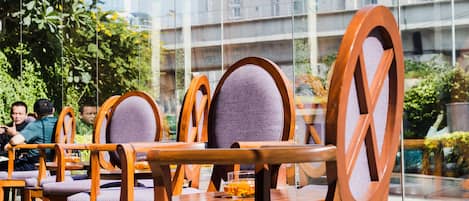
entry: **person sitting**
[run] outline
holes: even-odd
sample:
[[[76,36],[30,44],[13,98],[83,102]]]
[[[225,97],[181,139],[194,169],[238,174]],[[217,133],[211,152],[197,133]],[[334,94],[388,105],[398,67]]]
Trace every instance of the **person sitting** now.
[[[91,143],[93,133],[93,129],[94,123],[97,113],[97,108],[95,104],[87,103],[83,104],[85,105],[80,106],[79,111],[79,120],[77,123],[77,135],[83,136],[87,136],[84,138],[86,138],[85,142],[81,142],[84,143]]]
[[[54,131],[57,121],[57,117],[54,117],[55,107],[54,109],[53,103],[46,99],[38,99],[34,104],[34,111],[37,115],[38,119],[35,121],[28,124],[23,130],[19,131],[17,129],[15,126],[11,127],[6,127],[6,133],[11,136],[9,143],[5,147],[6,150],[9,146],[12,146],[25,143],[32,144],[51,143],[53,139],[53,135]],[[15,160],[15,171],[23,171],[32,170],[36,169],[35,165],[38,161],[39,157],[39,151],[34,149],[21,153]],[[0,163],[0,170],[7,170],[7,161]],[[48,160],[52,159],[52,151],[47,149],[46,153]]]
[[[10,116],[12,121],[8,124],[5,126],[10,127],[15,127],[17,131],[22,131],[26,126],[29,122],[34,121],[34,120],[28,118],[27,114],[28,110],[26,103],[25,103],[21,101],[17,101],[12,104],[10,108]],[[3,152],[4,148],[4,146],[8,143],[11,138],[12,137],[8,135],[4,135],[6,131],[6,130],[3,126],[3,129],[0,129],[0,141],[0,155],[5,155],[6,157],[6,152]]]
[[[75,143],[82,144],[87,144],[92,143],[94,123],[97,113],[97,108],[96,104],[95,104],[90,101],[91,102],[85,102],[79,109],[79,121],[77,121],[77,134],[75,137]],[[90,152],[88,151],[80,151],[79,154],[81,158],[82,161],[89,161],[90,156]]]

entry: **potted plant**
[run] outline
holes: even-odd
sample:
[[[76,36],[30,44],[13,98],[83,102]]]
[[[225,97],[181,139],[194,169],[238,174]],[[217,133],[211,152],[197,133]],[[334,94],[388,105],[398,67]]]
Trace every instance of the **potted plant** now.
[[[451,73],[449,80],[449,85],[447,93],[449,96],[450,102],[446,105],[447,121],[448,127],[450,132],[461,131],[469,131],[469,125],[466,120],[469,119],[469,74],[459,67],[456,67]]]

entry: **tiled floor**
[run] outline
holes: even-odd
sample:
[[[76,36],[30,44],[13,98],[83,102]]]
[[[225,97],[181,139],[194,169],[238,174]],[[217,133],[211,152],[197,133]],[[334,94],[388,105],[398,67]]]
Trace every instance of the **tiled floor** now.
[[[417,174],[406,174],[404,183],[405,187],[405,196],[404,200],[416,201],[421,200],[429,200],[438,201],[436,200],[452,201],[469,200],[469,191],[463,190],[460,186],[463,179],[459,178],[444,177],[440,177]],[[390,190],[390,200],[395,201],[402,200],[402,192],[400,182],[400,175],[394,174],[392,180]]]

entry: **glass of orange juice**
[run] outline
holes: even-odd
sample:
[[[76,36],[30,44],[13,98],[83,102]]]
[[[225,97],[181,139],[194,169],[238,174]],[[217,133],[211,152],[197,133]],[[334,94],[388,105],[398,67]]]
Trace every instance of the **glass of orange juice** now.
[[[255,188],[255,174],[253,170],[243,170],[241,171],[236,171],[228,172],[227,177],[228,175],[228,179],[227,182],[224,186],[224,192],[233,197],[234,198],[243,197],[243,198],[247,197],[251,197],[254,196]]]

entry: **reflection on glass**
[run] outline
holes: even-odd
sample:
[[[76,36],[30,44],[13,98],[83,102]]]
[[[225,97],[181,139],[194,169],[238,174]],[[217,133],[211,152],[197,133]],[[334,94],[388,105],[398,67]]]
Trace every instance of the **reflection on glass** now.
[[[154,97],[165,116],[165,139],[175,139],[178,115],[183,96],[193,74],[207,74],[213,90],[227,67],[242,58],[249,56],[267,57],[281,67],[293,85],[298,117],[296,140],[302,143],[323,143],[325,134],[325,107],[330,74],[343,33],[355,11],[369,4],[382,4],[390,7],[398,18],[406,61],[406,84],[405,116],[403,132],[404,144],[418,143],[398,155],[405,162],[396,164],[395,173],[400,173],[401,167],[408,175],[406,184],[412,190],[423,189],[413,196],[431,198],[439,189],[435,184],[423,179],[441,176],[442,182],[450,184],[448,189],[461,190],[459,186],[468,173],[468,165],[465,147],[466,130],[454,130],[455,119],[467,119],[455,112],[468,109],[453,109],[456,102],[467,102],[467,73],[469,66],[468,19],[469,1],[409,0],[320,1],[314,0],[262,0],[258,1],[236,0],[166,0],[40,1],[25,0],[21,1],[7,1],[0,5],[1,30],[0,37],[0,122],[7,123],[9,119],[9,105],[16,100],[25,101],[30,107],[39,96],[53,99],[59,111],[62,105],[71,105],[78,111],[79,106],[92,102],[98,106],[109,97],[133,90],[141,90],[149,93]],[[395,176],[392,181],[393,186],[402,183],[399,177]],[[433,127],[440,116],[444,116],[437,127]],[[463,196],[465,193],[454,193],[448,197]],[[317,139],[307,132],[318,133]],[[399,195],[399,191],[389,191],[394,195]],[[318,181],[308,177],[307,182]],[[455,70],[454,66],[461,67],[461,71]],[[448,128],[448,133],[440,131]]]

